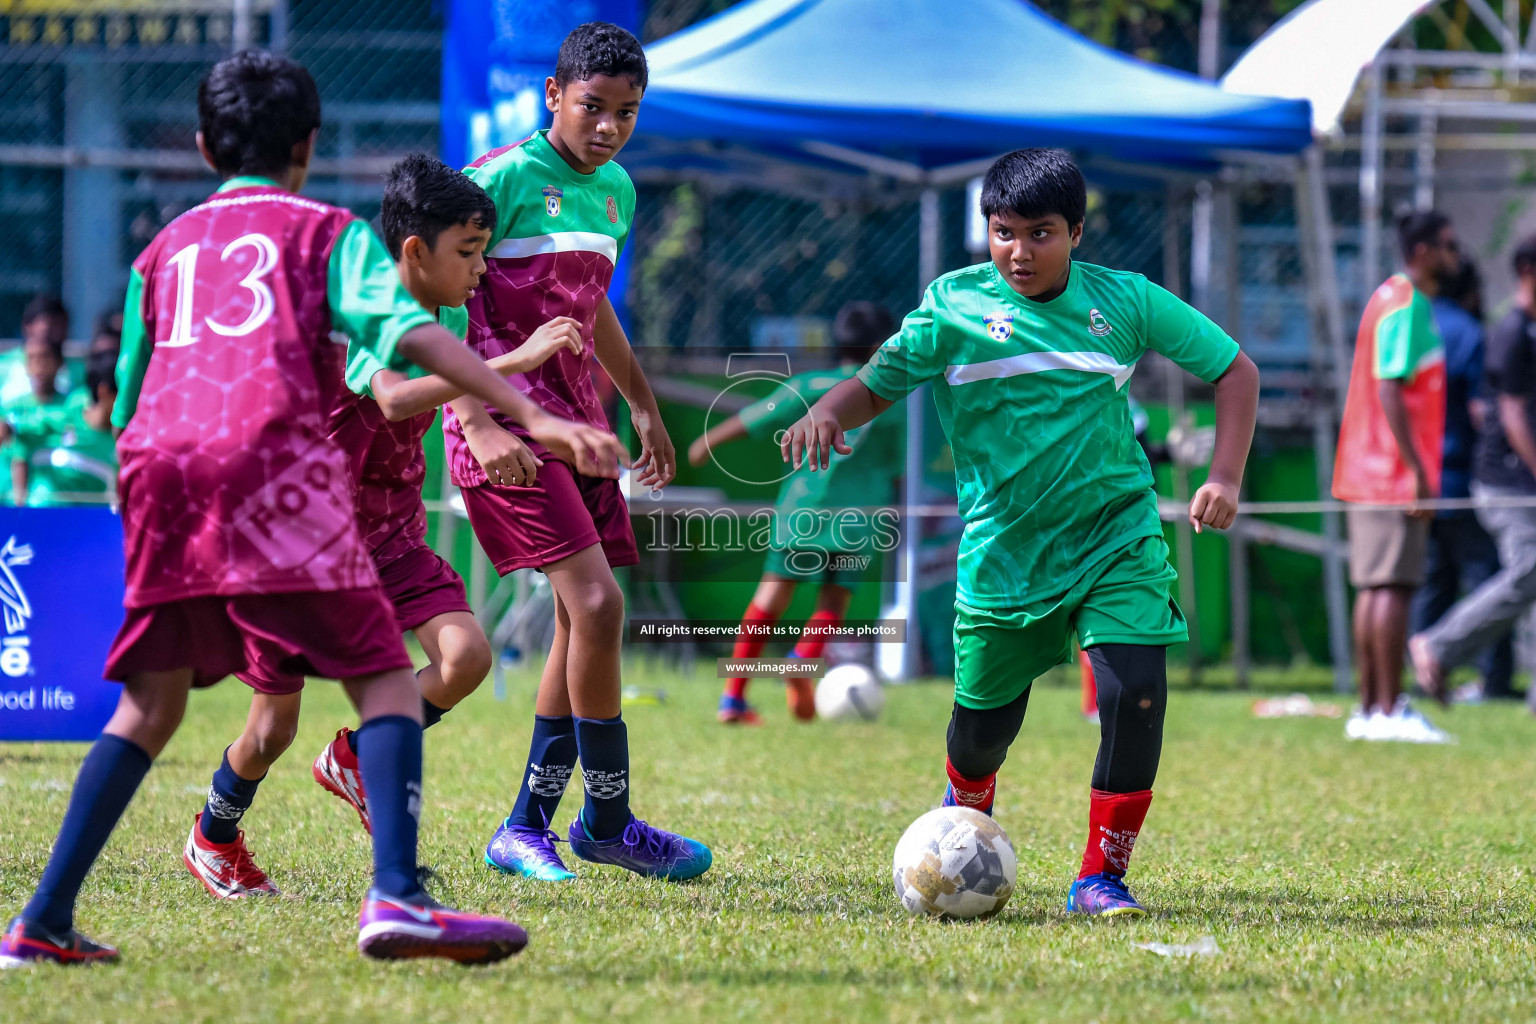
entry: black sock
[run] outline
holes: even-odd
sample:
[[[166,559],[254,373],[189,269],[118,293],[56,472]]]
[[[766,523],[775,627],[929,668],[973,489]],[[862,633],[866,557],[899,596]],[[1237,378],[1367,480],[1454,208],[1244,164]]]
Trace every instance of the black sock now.
[[[151,765],[153,759],[143,748],[128,740],[105,733],[95,742],[82,764],[54,847],[37,889],[20,916],[55,934],[67,933],[73,926],[73,910],[81,885]]]
[[[233,842],[237,835],[240,821],[252,803],[262,779],[248,780],[237,774],[230,765],[226,747],[221,766],[213,775],[205,807],[199,823],[201,834],[211,843],[223,844]]]
[[[429,728],[438,723],[451,709],[439,707],[422,697],[423,729]]]
[[[586,797],[582,818],[589,836],[600,841],[614,839],[623,833],[631,818],[629,807],[629,757],[626,726],[621,717],[610,719],[594,719],[577,717],[574,723]]]
[[[358,752],[358,739],[357,741],[358,730],[349,729],[345,733],[345,739],[348,746],[353,755],[356,756]]]
[[[421,892],[417,876],[417,846],[421,796],[422,762],[422,728],[409,717],[395,715],[372,718],[358,729],[359,765],[365,786],[372,829],[374,864],[374,888],[386,895],[410,899]]]
[[[525,771],[513,808],[508,818],[509,824],[535,829],[549,828],[577,762],[576,720],[570,716],[536,716]]]
[[[1151,790],[1158,770],[1167,697],[1166,670],[1166,647],[1124,644],[1104,644],[1087,649],[1095,673],[1101,724],[1101,742],[1092,777],[1093,789],[1118,794]]]

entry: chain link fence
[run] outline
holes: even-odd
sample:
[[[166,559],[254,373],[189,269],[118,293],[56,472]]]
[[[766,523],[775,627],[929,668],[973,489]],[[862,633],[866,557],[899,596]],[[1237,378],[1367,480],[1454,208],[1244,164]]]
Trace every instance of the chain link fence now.
[[[129,262],[165,223],[207,195],[213,182],[195,150],[196,84],[209,65],[244,44],[284,49],[312,70],[324,99],[324,123],[308,193],[371,217],[377,213],[381,171],[402,153],[436,149],[441,24],[430,0],[141,0],[131,3],[96,0],[11,0],[0,7],[0,160],[0,233],[9,243],[0,249],[0,336],[15,336],[23,306],[34,292],[59,292],[72,314],[72,336],[84,338],[98,314],[119,308]]]

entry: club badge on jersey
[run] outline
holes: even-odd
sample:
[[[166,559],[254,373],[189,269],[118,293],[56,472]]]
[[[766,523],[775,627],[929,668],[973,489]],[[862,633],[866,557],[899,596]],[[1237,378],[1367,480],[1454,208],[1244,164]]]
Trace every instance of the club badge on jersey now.
[[[1096,307],[1089,310],[1089,333],[1096,337],[1102,337],[1111,333],[1113,329],[1100,311]]]
[[[564,191],[554,186],[545,186],[542,190],[545,201],[547,215],[553,217],[559,216],[561,209],[561,203]]]
[[[1001,342],[1006,341],[1010,338],[1013,330],[1012,322],[1013,318],[1011,314],[1000,312],[995,312],[984,315],[983,319],[988,335],[995,341]]]
[[[606,199],[606,210],[609,221],[615,224],[618,222],[618,212],[615,199],[611,194]]]

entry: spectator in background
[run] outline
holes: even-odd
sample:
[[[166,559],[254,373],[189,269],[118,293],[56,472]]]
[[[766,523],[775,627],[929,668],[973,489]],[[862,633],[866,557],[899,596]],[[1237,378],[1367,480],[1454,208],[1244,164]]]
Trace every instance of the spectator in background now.
[[[115,354],[120,352],[123,321],[122,302],[115,311],[104,313],[97,318],[88,353],[109,352]]]
[[[1405,268],[1378,287],[1367,302],[1360,324],[1336,458],[1332,493],[1344,502],[1405,505],[1435,497],[1439,489],[1445,415],[1445,368],[1443,348],[1430,303],[1459,265],[1459,246],[1448,218],[1426,210],[1408,215],[1399,224],[1398,241]],[[1362,703],[1345,726],[1348,739],[1446,743],[1450,738],[1409,705],[1400,690],[1412,595],[1425,581],[1425,559],[1430,526],[1430,513],[1411,508],[1404,510],[1351,509],[1348,514],[1350,576],[1357,589],[1353,622]]]
[[[1481,277],[1473,260],[1463,257],[1456,273],[1446,280],[1432,304],[1436,323],[1444,343],[1446,372],[1446,418],[1440,496],[1444,498],[1470,498],[1474,444],[1479,430],[1490,412],[1483,385],[1484,339]],[[1415,596],[1412,612],[1412,631],[1422,634],[1444,616],[1463,592],[1471,592],[1499,570],[1498,549],[1471,509],[1439,511],[1430,523],[1425,583]],[[1481,679],[1457,691],[1456,702],[1469,703],[1489,699],[1518,699],[1521,695],[1512,689],[1513,643],[1508,631],[1477,656]]]
[[[1474,457],[1473,495],[1480,499],[1536,499],[1536,431],[1533,427],[1533,402],[1536,398],[1536,238],[1534,234],[1517,245],[1513,262],[1518,281],[1513,307],[1490,335],[1485,356],[1485,381],[1496,405],[1480,430]],[[1409,648],[1420,684],[1431,693],[1443,693],[1446,670],[1466,662],[1506,632],[1536,600],[1536,508],[1490,505],[1477,509],[1477,518],[1495,540],[1502,569],[1452,607],[1435,625],[1411,638]]]
[[[115,373],[117,354],[114,350],[91,351],[86,361],[86,387],[64,395],[47,393],[48,383],[56,373],[57,350],[45,342],[30,342],[27,355],[34,391],[29,397],[12,404],[5,412],[15,434],[8,448],[16,504],[35,506],[66,504],[89,500],[76,496],[100,494],[110,497],[116,493],[117,467],[111,413],[116,396]]]
[[[25,344],[33,339],[50,342],[61,349],[69,331],[69,315],[62,302],[55,294],[39,293],[28,302],[23,311],[21,325],[22,346],[0,355],[0,407],[31,393],[33,389],[26,367]],[[67,392],[71,385],[68,373],[60,363],[60,378],[54,385],[59,393]]]

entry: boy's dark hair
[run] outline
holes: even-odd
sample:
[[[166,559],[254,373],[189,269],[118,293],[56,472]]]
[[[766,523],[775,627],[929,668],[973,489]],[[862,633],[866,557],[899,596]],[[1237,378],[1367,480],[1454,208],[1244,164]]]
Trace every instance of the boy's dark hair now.
[[[560,46],[554,76],[557,85],[563,89],[573,81],[583,81],[599,76],[626,78],[643,93],[648,83],[648,66],[641,44],[633,34],[619,26],[605,22],[587,22],[571,31]]]
[[[68,317],[67,310],[62,301],[57,295],[49,293],[38,293],[29,300],[23,310],[21,321],[23,328],[36,320],[45,317]]]
[[[1437,211],[1429,210],[1412,212],[1402,217],[1398,224],[1398,241],[1402,258],[1407,261],[1412,259],[1416,247],[1422,244],[1433,247],[1438,244],[1439,235],[1451,222],[1448,217]]]
[[[482,188],[466,175],[425,154],[417,153],[402,159],[388,171],[381,211],[381,221],[385,244],[392,258],[399,260],[405,239],[414,235],[421,237],[433,250],[441,231],[457,225],[473,223],[477,227],[494,232],[497,220],[495,203]]]
[[[244,175],[277,176],[291,166],[293,147],[302,142],[320,125],[320,99],[314,80],[303,66],[285,57],[258,50],[244,50],[216,64],[202,79],[198,88],[199,132],[219,174],[225,177]]]
[[[861,360],[868,358],[872,350],[890,338],[895,332],[895,321],[888,309],[876,303],[865,301],[854,301],[843,305],[836,315],[832,329],[832,339],[840,357]]]
[[[1039,219],[1055,214],[1060,214],[1071,228],[1080,225],[1085,220],[1087,203],[1086,183],[1081,171],[1067,151],[1053,148],[1030,148],[1012,151],[997,159],[985,173],[979,206],[984,217],[1010,212],[1027,219]]]
[[[96,402],[101,384],[111,385],[115,390],[115,375],[118,352],[111,350],[89,352],[86,361],[86,388],[90,401]]]
[[[1531,234],[1521,240],[1513,253],[1512,262],[1513,269],[1517,275],[1536,273],[1536,234]]]

